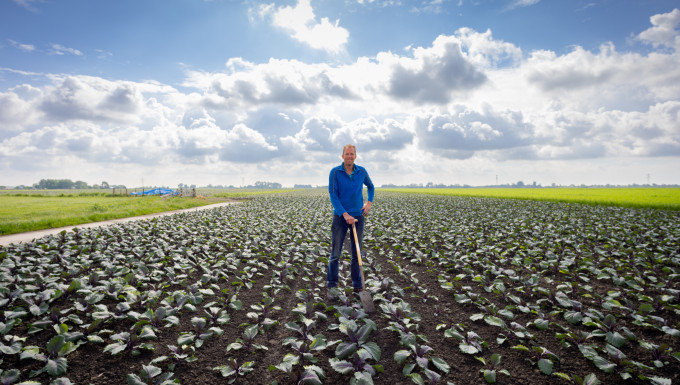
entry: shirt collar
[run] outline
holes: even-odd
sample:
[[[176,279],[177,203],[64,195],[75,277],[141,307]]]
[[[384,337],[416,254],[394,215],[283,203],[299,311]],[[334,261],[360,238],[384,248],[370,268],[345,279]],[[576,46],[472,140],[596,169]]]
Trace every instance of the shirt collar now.
[[[359,167],[355,164],[353,164],[352,174],[347,174],[351,176],[354,175],[356,173]],[[342,169],[342,170],[346,172],[345,165],[344,167],[344,162],[340,165]]]

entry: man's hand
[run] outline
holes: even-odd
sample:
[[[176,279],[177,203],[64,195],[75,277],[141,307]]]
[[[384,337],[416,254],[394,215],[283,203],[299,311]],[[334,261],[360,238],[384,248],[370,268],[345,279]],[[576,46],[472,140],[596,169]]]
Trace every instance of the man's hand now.
[[[363,207],[362,208],[362,213],[364,216],[367,215],[371,207],[372,203],[373,202],[367,201]]]
[[[355,223],[356,221],[357,220],[346,212],[343,215],[343,217],[348,225],[351,225]]]

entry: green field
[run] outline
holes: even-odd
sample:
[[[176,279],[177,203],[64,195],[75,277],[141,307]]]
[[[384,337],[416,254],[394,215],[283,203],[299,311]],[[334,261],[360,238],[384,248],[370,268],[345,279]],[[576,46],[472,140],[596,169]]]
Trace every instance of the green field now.
[[[66,196],[34,195],[21,196],[4,194],[0,194],[0,235],[4,235],[37,230],[62,227],[105,220],[115,219],[195,207],[220,202],[216,199],[184,198],[138,197],[94,195],[70,195]]]
[[[380,191],[390,191],[406,193],[484,197],[565,202],[613,206],[675,210],[680,210],[680,188],[653,188],[648,188],[398,188],[380,189]]]
[[[0,235],[5,235],[95,222],[190,208],[231,200],[241,200],[250,198],[258,195],[293,191],[289,189],[272,190],[252,189],[196,189],[197,198],[179,197],[162,198],[158,196],[135,197],[111,194],[111,190],[8,190],[0,191]]]

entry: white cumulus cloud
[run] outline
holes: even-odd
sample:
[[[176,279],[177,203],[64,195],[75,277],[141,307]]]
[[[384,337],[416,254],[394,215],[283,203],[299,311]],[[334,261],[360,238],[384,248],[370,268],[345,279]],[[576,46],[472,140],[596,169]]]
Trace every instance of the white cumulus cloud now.
[[[678,32],[678,27],[680,24],[680,9],[675,9],[669,13],[653,15],[650,19],[653,26],[639,34],[638,38],[643,41],[651,44],[655,47],[663,46],[674,49],[676,52],[680,52],[680,35]]]
[[[316,16],[309,0],[299,0],[295,6],[283,6],[277,7],[273,4],[260,6],[259,12],[261,16],[270,18],[273,25],[290,33],[291,37],[296,40],[309,46],[314,49],[326,51],[330,53],[337,54],[344,51],[349,38],[349,31],[339,25],[339,19],[332,22],[326,17],[317,20]]]

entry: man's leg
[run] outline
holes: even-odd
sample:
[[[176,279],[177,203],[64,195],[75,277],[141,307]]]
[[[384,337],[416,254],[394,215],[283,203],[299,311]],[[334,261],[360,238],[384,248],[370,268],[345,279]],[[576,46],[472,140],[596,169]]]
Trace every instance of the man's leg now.
[[[352,257],[351,262],[351,272],[352,284],[355,289],[362,289],[362,284],[360,268],[358,261],[356,246],[352,232],[352,228],[350,226],[351,246]],[[356,217],[357,221],[355,225],[357,232],[357,236],[359,241],[360,249],[363,249],[363,243],[364,217],[362,216],[360,217]]]
[[[328,264],[327,275],[327,288],[334,288],[338,286],[339,273],[338,269],[339,261],[348,227],[345,221],[342,217],[333,214],[333,219],[331,229],[332,235],[331,252]]]

